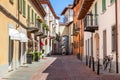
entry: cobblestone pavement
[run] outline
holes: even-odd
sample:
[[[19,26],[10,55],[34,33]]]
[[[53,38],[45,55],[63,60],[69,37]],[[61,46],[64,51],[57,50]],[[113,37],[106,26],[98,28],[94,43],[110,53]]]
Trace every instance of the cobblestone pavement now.
[[[32,64],[28,65],[28,67],[23,67],[14,72],[13,72],[10,74],[3,77],[2,80],[120,80],[120,75],[111,74],[107,75],[109,74],[102,74],[98,76],[98,75],[89,68],[86,66],[75,57],[77,56],[72,56],[72,55],[70,56],[57,56],[47,57],[47,58],[40,61],[41,62],[36,62]]]

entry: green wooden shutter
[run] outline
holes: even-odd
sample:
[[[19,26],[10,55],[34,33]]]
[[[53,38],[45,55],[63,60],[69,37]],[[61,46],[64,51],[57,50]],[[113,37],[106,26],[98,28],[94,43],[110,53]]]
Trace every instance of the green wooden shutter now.
[[[110,0],[111,5],[115,0]]]
[[[102,10],[103,12],[106,11],[106,0],[102,0]]]
[[[36,20],[37,14],[35,12],[35,27],[36,25]]]
[[[30,22],[30,6],[28,4],[28,22]]]
[[[32,23],[34,23],[34,11],[32,9]]]
[[[22,13],[22,0],[19,0],[19,12]]]
[[[24,0],[23,1],[23,16],[26,17],[26,1]],[[21,1],[22,1],[22,0],[21,0]]]
[[[95,24],[96,26],[98,21],[97,14],[97,1],[95,4]]]
[[[97,14],[97,3],[95,3],[95,14]]]

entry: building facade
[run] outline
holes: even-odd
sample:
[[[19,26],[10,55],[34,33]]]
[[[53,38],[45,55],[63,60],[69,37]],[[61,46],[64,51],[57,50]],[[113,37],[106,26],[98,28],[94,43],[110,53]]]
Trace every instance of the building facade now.
[[[84,52],[84,29],[83,25],[84,27],[83,19],[79,20],[78,21],[79,11],[80,9],[83,1],[81,0],[74,0],[74,4],[73,2],[74,6],[73,7],[74,13],[73,22],[74,20],[73,24],[74,22],[73,26],[74,24],[73,30],[74,42],[73,46],[74,44],[74,49],[73,53],[77,55],[78,58],[82,60],[82,59]]]
[[[65,43],[62,44],[66,44],[63,46],[64,48],[63,49],[65,48],[65,50],[66,52],[65,52],[66,54],[72,54],[73,53],[73,36],[72,35],[73,34],[73,9],[72,9],[73,5],[69,5],[62,11],[61,15],[63,15],[65,17],[63,18],[63,24],[61,24],[60,28],[62,28],[60,29],[61,36],[63,39],[62,39],[62,42],[64,42],[63,40],[64,40],[65,37]],[[67,32],[67,35],[66,34],[63,34]],[[64,25],[64,27],[62,25]],[[62,31],[61,29],[63,29]],[[68,29],[68,31],[66,29]],[[61,33],[62,32],[62,33]],[[64,47],[65,46],[65,47]]]
[[[79,20],[84,18],[84,36],[85,34],[84,43],[85,44],[84,49],[85,55],[83,56],[87,56],[86,61],[87,63],[88,61],[89,66],[92,66],[94,64],[90,62],[93,61],[94,58],[95,63],[104,66],[104,61],[109,58],[111,61],[111,72],[115,72],[118,73],[120,71],[119,64],[120,61],[118,55],[119,57],[119,1],[117,0],[94,0],[96,1],[90,0],[89,3],[85,0],[80,11],[78,19],[80,19]],[[109,72],[109,69],[105,68],[103,69],[105,70],[98,69],[100,70],[99,72],[106,71],[104,72]],[[86,11],[82,8],[85,7]],[[96,68],[99,66],[95,67]]]
[[[56,38],[56,34],[58,34],[59,26],[59,18],[56,14],[49,0],[42,0],[40,1],[43,7],[47,14],[45,17],[45,21],[49,27],[49,31],[47,35],[47,37],[44,41],[48,42],[47,43],[46,45],[45,43],[46,50],[46,54],[53,54],[51,53],[55,54],[58,53],[58,42],[55,40],[54,39]]]
[[[37,0],[18,0],[0,0],[0,19],[1,17],[0,26],[0,38],[1,38],[0,42],[1,46],[0,53],[0,75],[1,75],[6,72],[10,71],[15,70],[20,66],[21,66],[26,63],[26,55],[28,51],[29,43],[30,45],[29,41],[32,41],[36,39],[34,39],[36,34],[32,33],[38,26],[36,26],[37,19],[38,15],[40,19],[43,19],[46,13],[45,12],[41,5]],[[35,48],[35,44],[33,41],[34,46],[34,50]],[[32,37],[34,37],[34,38],[29,38],[29,36]],[[36,6],[36,4],[39,4],[39,6]],[[35,28],[32,28],[33,27]],[[31,35],[28,35],[29,34]]]

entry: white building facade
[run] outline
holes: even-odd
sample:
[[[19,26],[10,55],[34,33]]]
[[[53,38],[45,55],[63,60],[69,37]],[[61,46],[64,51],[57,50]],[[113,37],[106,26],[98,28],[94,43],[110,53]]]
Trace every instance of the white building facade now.
[[[96,63],[99,59],[100,61],[100,65],[105,65],[103,64],[106,57],[106,56],[110,56],[114,59],[111,59],[112,63],[111,64],[111,72],[117,72],[116,65],[117,67],[116,58],[117,57],[116,54],[116,26],[115,27],[116,23],[116,17],[115,4],[115,0],[95,0],[90,8],[88,13],[86,15],[84,19],[85,20],[87,16],[89,16],[89,20],[88,20],[86,25],[86,22],[84,26],[89,25],[91,22],[92,20],[92,24],[89,26],[94,27],[98,26],[96,27],[99,27],[93,32],[85,31],[84,34],[85,35],[84,38],[84,49],[85,55],[84,54],[85,59],[87,55],[88,65],[89,63],[90,58],[92,55]],[[120,51],[119,44],[119,26],[118,29],[118,55],[119,56],[119,49]],[[118,66],[119,64],[119,60],[120,62],[119,57],[118,57]],[[119,20],[118,22],[118,27],[119,25]],[[120,67],[118,70],[120,71]],[[110,71],[108,70],[106,69],[106,71]],[[118,12],[119,14],[119,9]],[[85,28],[87,29],[86,26]],[[92,16],[90,16],[91,14]],[[92,17],[92,19],[90,18]],[[91,21],[89,21],[90,19]]]
[[[60,33],[58,32],[59,28],[59,17],[55,14],[54,9],[53,9],[51,4],[49,0],[42,0],[39,2],[41,2],[43,7],[47,14],[46,13],[45,22],[47,23],[49,30],[47,34],[46,32],[47,36],[43,41],[45,45],[44,48],[46,56],[48,54],[56,53],[59,51],[55,52],[57,51],[54,51],[53,47],[54,49],[56,45],[57,46],[58,45],[55,40],[52,39],[56,38],[56,34]],[[54,45],[55,42],[55,46]]]

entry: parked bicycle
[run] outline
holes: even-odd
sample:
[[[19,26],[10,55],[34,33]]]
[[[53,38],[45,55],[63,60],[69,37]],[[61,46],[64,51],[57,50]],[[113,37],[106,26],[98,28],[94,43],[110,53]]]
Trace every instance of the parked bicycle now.
[[[111,70],[111,66],[113,58],[113,55],[110,55],[106,56],[103,60],[103,64],[104,70],[105,70],[109,69],[109,73]]]

